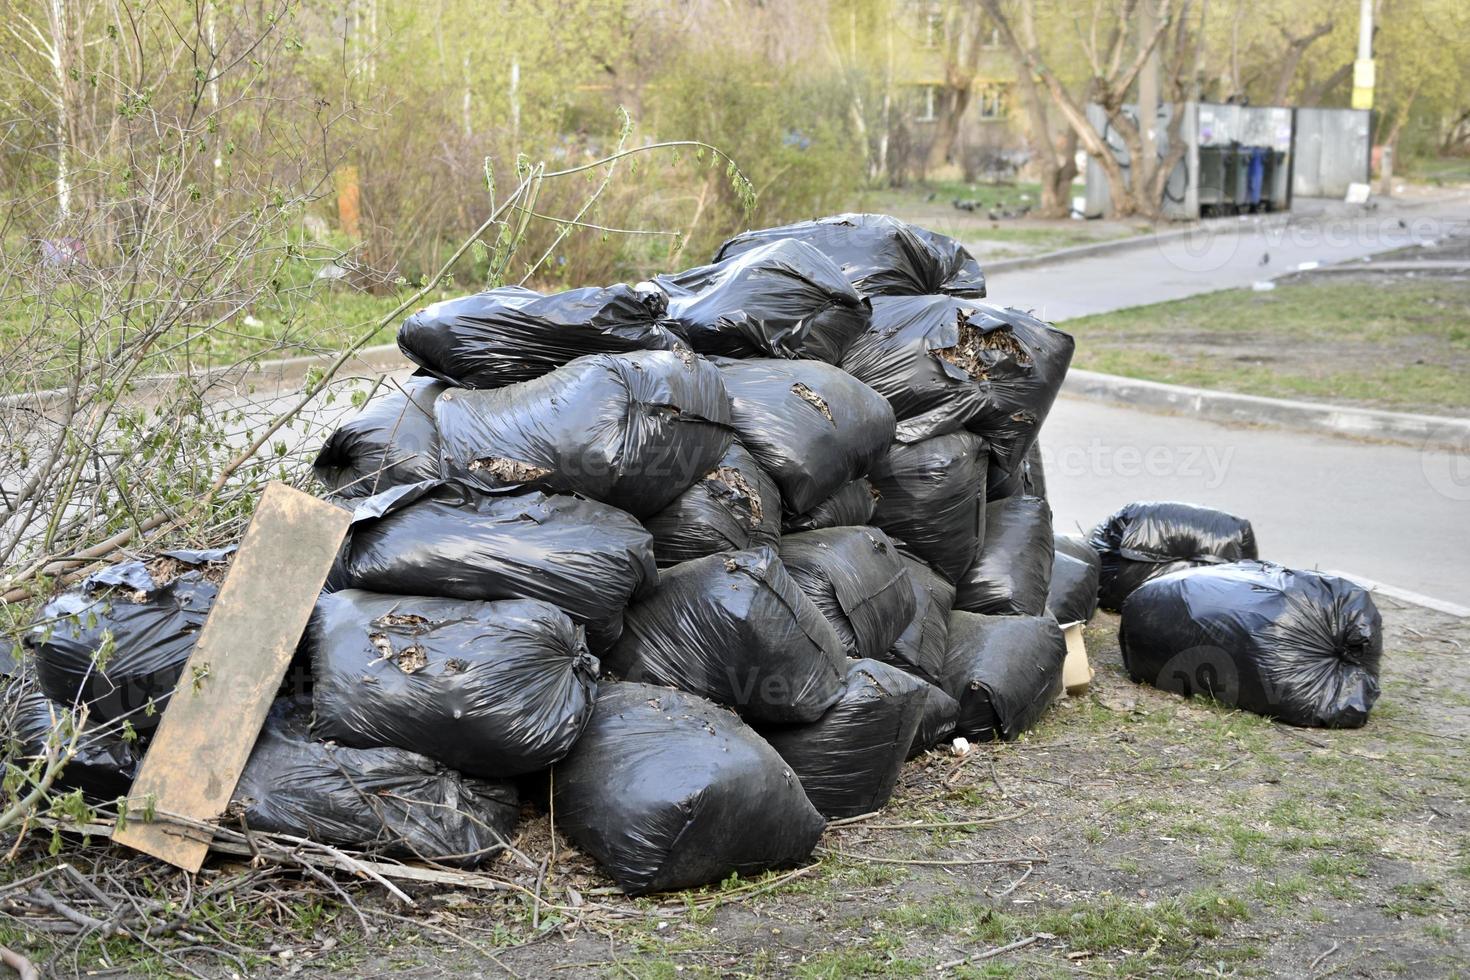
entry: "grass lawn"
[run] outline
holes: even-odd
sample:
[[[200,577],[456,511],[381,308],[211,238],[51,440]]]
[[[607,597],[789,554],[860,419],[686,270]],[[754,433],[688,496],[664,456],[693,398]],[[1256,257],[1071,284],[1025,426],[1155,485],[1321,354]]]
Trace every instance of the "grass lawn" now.
[[[1076,367],[1139,378],[1261,395],[1325,401],[1438,414],[1466,414],[1470,402],[1470,279],[1331,275],[1281,281],[1273,291],[1230,290],[1066,321],[1065,328],[1077,337]]]

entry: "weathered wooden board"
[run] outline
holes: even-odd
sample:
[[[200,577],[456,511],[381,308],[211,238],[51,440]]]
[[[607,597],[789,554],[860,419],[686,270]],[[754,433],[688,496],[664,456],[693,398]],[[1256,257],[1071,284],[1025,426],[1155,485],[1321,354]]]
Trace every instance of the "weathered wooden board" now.
[[[129,821],[113,839],[194,873],[201,867],[212,832],[169,821],[163,813],[211,823],[223,813],[250,753],[348,527],[349,512],[278,482],[267,486],[160,723],[129,795]]]

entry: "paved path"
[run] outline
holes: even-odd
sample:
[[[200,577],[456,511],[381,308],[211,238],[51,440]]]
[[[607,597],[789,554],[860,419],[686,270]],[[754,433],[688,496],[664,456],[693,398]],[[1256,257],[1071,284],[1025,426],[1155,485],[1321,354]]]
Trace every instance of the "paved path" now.
[[[1274,224],[1252,217],[1223,225],[1213,221],[1188,237],[1164,239],[1118,253],[1031,268],[999,269],[988,275],[989,301],[1035,311],[1044,318],[1056,321],[1251,284],[1295,272],[1302,263],[1332,264],[1440,238],[1470,221],[1470,195],[1460,195],[1436,206],[1394,210],[1387,203],[1367,217],[1294,217],[1289,224]]]

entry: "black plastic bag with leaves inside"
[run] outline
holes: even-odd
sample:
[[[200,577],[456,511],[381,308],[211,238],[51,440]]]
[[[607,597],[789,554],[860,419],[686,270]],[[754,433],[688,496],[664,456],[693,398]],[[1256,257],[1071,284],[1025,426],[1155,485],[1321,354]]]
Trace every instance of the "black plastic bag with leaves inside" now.
[[[680,334],[700,353],[736,357],[801,357],[836,363],[853,339],[868,327],[870,307],[831,260],[810,245],[797,240],[779,239],[713,264],[655,278],[649,283],[669,297],[669,314]]]
[[[1182,502],[1133,502],[1120,509],[1093,529],[1089,541],[1101,560],[1100,605],[1107,610],[1120,611],[1128,596],[1146,581],[1180,570],[1210,564],[1222,564],[1258,557],[1256,540],[1251,522],[1222,511]]]
[[[358,502],[351,528],[331,577],[334,586],[393,594],[488,600],[522,598],[543,600],[561,608],[577,623],[586,626],[593,650],[601,650],[620,634],[622,608],[657,581],[651,536],[631,515],[608,505],[571,496],[533,492],[517,496],[489,496],[454,482],[431,481],[396,488]]]
[[[986,438],[996,481],[1018,468],[1032,447],[1065,379],[1075,349],[1074,337],[1036,317],[1015,309],[976,304],[967,321],[983,338],[983,351],[980,355],[990,394],[980,411],[968,419],[965,426]]]
[[[126,562],[103,569],[45,605],[30,627],[25,642],[35,652],[37,681],[48,697],[65,705],[87,704],[94,723],[127,720],[139,731],[154,729],[175,687],[216,596],[232,548],[210,551],[169,551],[145,561]]]
[[[639,683],[613,682],[601,685],[592,722],[570,754],[553,769],[556,827],[596,860],[626,894],[635,895],[693,887],[722,880],[735,873],[746,876],[799,863],[810,855],[826,824],[808,800],[797,777],[768,744],[729,711],[691,694]]]
[[[234,791],[225,820],[238,819],[251,831],[284,834],[378,855],[474,867],[500,851],[510,840],[520,813],[519,794],[512,782],[469,778],[425,756],[397,748],[352,748],[319,741],[311,736],[311,699],[303,696],[276,700]]]
[[[987,366],[1000,355],[989,343],[999,338],[1000,321],[983,313],[988,308],[973,301],[944,296],[881,296],[873,299],[872,326],[852,343],[841,362],[843,368],[884,396],[892,404],[897,420],[896,438],[909,443],[960,430],[981,411],[990,395]]]
[[[897,442],[875,466],[869,477],[880,496],[872,522],[953,582],[958,581],[972,563],[985,533],[986,511],[983,499],[987,468],[987,454],[983,440],[970,432],[957,432],[910,444]]]
[[[748,231],[725,242],[714,257],[717,263],[780,239],[794,239],[810,244],[838,265],[850,283],[864,296],[945,294],[984,297],[986,289],[984,275],[975,259],[954,239],[881,214],[848,213],[767,229]]]
[[[1124,664],[1133,679],[1186,696],[1205,695],[1220,703],[1302,726],[1359,727],[1365,724],[1380,692],[1379,671],[1382,652],[1382,621],[1370,594],[1360,586],[1339,577],[1252,560],[1180,571],[1150,580],[1134,591],[1124,604],[1119,638]]]
[[[471,776],[506,778],[546,768],[567,753],[589,720],[599,662],[588,652],[583,634],[559,608],[540,600],[474,600],[387,595],[345,589],[319,598],[304,637],[314,672],[315,731],[317,736],[355,747],[394,746],[424,754]]]
[[[912,759],[938,746],[953,735],[958,719],[959,703],[940,687],[932,683],[927,683],[921,718],[907,757]]]
[[[882,662],[866,659],[848,662],[845,687],[839,700],[817,721],[807,725],[760,729],[763,736],[795,772],[814,807],[830,820],[873,812],[887,804],[922,719],[928,683]]]
[[[808,722],[820,716],[839,696],[843,678],[845,650],[829,622],[792,580],[773,548],[762,548],[695,559],[662,572],[657,590],[627,610],[623,637],[604,659],[608,671],[627,680],[672,686],[732,707],[746,718],[775,722]]]
[[[653,538],[653,547],[659,567],[667,567],[714,553],[777,545],[781,530],[781,501],[779,489],[738,440],[734,440],[718,464],[661,511],[642,521]]]
[[[439,471],[439,446],[432,405],[447,386],[431,378],[410,378],[400,383],[386,382],[382,391],[374,393],[363,409],[340,425],[327,439],[312,465],[316,478],[338,498],[366,497],[396,485],[437,478]]]
[[[881,530],[870,527],[836,527],[783,536],[779,554],[793,581],[832,625],[849,657],[881,657],[906,629],[916,610],[915,596],[905,566],[895,545]]]
[[[492,493],[531,488],[553,493],[574,492],[619,507],[641,518],[656,514],[717,465],[732,440],[728,399],[719,369],[682,346],[675,351],[652,351],[585,357],[531,381],[494,390],[445,392],[434,405],[445,475]]]
[[[805,514],[845,485],[866,475],[892,441],[894,426],[892,410],[881,396],[840,369],[818,361],[749,360],[721,360],[719,364],[730,399],[731,420],[742,442],[780,488],[785,509],[792,514]]]
[[[988,616],[956,611],[950,619],[950,644],[944,688],[959,704],[955,734],[977,741],[1013,740],[1034,725],[1062,691],[1062,668],[1066,653],[1065,639],[1059,625],[1049,616]]]
[[[434,303],[408,317],[397,334],[399,350],[427,373],[451,385],[473,388],[495,388],[537,378],[583,355],[671,349],[679,342],[667,318],[667,301],[660,291],[619,285],[607,287],[585,287],[547,296],[520,286],[499,287],[476,294]]]

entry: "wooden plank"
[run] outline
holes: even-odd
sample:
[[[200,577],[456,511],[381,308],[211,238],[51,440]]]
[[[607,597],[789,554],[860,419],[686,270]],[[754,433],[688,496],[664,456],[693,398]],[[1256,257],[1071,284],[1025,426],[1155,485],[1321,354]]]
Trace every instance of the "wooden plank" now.
[[[213,834],[164,821],[147,822],[144,815],[156,810],[207,822],[216,821],[229,801],[350,523],[350,512],[274,481],[267,486],[163,716],[129,795],[129,823],[113,839],[194,873],[202,864]]]

